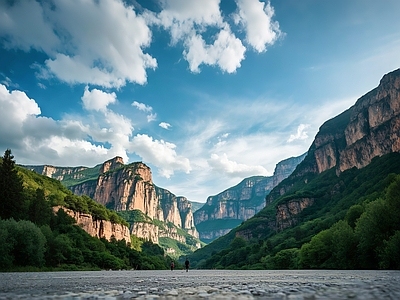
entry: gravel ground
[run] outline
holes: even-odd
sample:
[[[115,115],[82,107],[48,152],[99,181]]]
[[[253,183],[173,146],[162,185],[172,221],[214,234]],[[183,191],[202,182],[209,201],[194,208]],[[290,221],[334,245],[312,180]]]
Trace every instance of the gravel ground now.
[[[54,272],[32,273],[0,273],[0,299],[134,299],[283,299],[297,300],[303,299],[400,299],[400,271],[331,271],[321,270],[269,271],[191,270],[187,272],[180,270],[172,271],[109,271],[87,272]]]

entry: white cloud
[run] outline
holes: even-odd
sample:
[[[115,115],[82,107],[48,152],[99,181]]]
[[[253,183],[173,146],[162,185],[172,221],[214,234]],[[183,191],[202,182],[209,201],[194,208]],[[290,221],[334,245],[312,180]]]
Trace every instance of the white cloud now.
[[[238,12],[235,16],[235,22],[238,24],[242,24],[246,32],[246,40],[256,51],[261,52],[266,50],[267,45],[272,45],[281,34],[278,22],[273,21],[272,18],[274,15],[274,10],[270,3],[271,2],[266,3],[255,0],[236,0],[238,7]]]
[[[7,45],[11,48],[18,48],[28,51],[32,47],[49,55],[42,70],[42,76],[54,75],[59,79],[71,84],[78,83],[94,84],[106,87],[122,87],[127,81],[142,84],[146,83],[147,79],[146,69],[155,69],[157,65],[156,59],[142,51],[149,46],[151,41],[151,32],[143,17],[136,14],[133,7],[125,5],[122,0],[97,1],[75,0],[77,1],[61,0],[52,2],[52,7],[45,2],[40,3],[32,0],[18,1],[11,5],[1,2],[2,17],[0,23],[0,36],[7,36]]]
[[[143,103],[140,103],[136,101],[135,100],[132,104],[132,106],[136,107],[138,110],[146,112],[152,112],[152,107],[147,105]]]
[[[216,171],[223,174],[230,176],[236,177],[243,178],[256,175],[267,175],[268,173],[266,169],[260,165],[256,166],[252,166],[244,164],[240,164],[235,161],[229,160],[227,154],[225,153],[220,156],[214,153],[213,153],[208,161],[209,165]]]
[[[82,98],[81,98],[83,103],[86,110],[105,111],[110,103],[115,103],[116,101],[116,95],[113,91],[113,93],[107,93],[97,89],[93,89],[91,92],[88,87],[89,86],[86,86]]]
[[[176,146],[175,144],[163,141],[164,140],[153,140],[153,138],[145,134],[138,134],[132,139],[131,146],[131,150],[141,157],[142,157],[145,162],[150,163],[158,167],[160,175],[167,178],[174,174],[175,171],[180,170],[189,173],[191,170],[189,159],[178,155],[175,150]]]
[[[288,140],[289,143],[294,141],[297,140],[304,140],[308,138],[308,135],[306,129],[310,127],[310,125],[308,124],[300,124],[297,129],[297,130],[296,134],[291,134]]]
[[[153,113],[148,115],[147,116],[147,121],[150,122],[155,121],[157,118],[157,114]]]
[[[152,113],[153,109],[152,107],[147,105],[143,103],[140,103],[136,101],[134,101],[131,105],[137,108],[138,110],[149,113],[146,118],[147,118],[147,122],[151,122],[156,120],[157,119],[157,115],[156,113]]]
[[[191,72],[200,72],[199,66],[203,64],[220,67],[224,71],[230,73],[234,72],[240,66],[240,62],[244,59],[245,48],[242,43],[231,31],[228,24],[222,18],[219,5],[221,0],[205,0],[201,1],[193,0],[165,0],[163,3],[163,10],[158,16],[160,25],[170,31],[172,43],[175,44],[181,40],[185,48],[183,52],[184,58],[188,61]],[[217,29],[217,33],[212,44],[207,44],[202,35],[207,28],[213,28]]]
[[[159,125],[160,127],[165,129],[168,130],[171,126],[171,124],[164,122],[163,122],[159,123]]]
[[[244,58],[245,48],[240,40],[233,35],[227,26],[218,33],[213,45],[207,45],[200,35],[193,35],[184,42],[187,47],[184,52],[184,57],[189,63],[190,70],[196,73],[200,72],[199,66],[202,64],[211,65],[217,65],[224,71],[231,73],[235,72],[237,68],[241,67],[241,62]]]

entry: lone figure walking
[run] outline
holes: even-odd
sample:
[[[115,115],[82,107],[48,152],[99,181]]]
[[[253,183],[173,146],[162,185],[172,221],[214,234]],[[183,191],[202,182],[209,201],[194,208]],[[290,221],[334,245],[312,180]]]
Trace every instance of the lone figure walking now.
[[[185,261],[185,266],[186,272],[188,272],[190,263],[187,257]]]

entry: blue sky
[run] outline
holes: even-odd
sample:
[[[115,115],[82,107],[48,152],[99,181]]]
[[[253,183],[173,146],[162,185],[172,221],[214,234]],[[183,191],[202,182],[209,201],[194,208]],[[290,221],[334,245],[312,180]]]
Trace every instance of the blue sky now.
[[[133,1],[111,0],[70,0],[44,1],[0,1],[0,152],[10,148],[19,164],[49,164],[57,166],[93,166],[119,155],[127,162],[142,161],[151,167],[155,184],[190,200],[201,202],[250,176],[257,175],[271,175],[278,161],[306,153],[322,123],[353,105],[358,98],[378,85],[384,74],[400,67],[400,1],[396,0],[270,0],[149,0]]]

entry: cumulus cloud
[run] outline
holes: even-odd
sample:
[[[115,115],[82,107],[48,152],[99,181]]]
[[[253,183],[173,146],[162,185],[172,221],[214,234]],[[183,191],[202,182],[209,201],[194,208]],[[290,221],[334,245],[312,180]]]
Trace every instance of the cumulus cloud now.
[[[184,51],[184,57],[189,63],[190,70],[196,73],[200,72],[199,66],[202,64],[211,65],[216,65],[224,71],[231,73],[235,72],[237,68],[241,67],[241,62],[244,58],[245,48],[240,40],[233,35],[227,25],[226,27],[218,33],[213,44],[207,45],[204,40],[200,35],[193,35],[184,42],[188,49]]]
[[[168,178],[177,171],[190,172],[191,168],[189,159],[178,154],[176,150],[176,145],[162,140],[155,140],[150,136],[142,134],[133,135],[133,127],[131,119],[108,108],[108,104],[117,101],[114,93],[107,93],[101,90],[85,88],[82,98],[83,104],[90,114],[83,116],[75,115],[71,116],[65,115],[62,120],[57,121],[53,119],[41,116],[41,111],[35,100],[28,97],[23,91],[9,91],[5,85],[0,84],[0,148],[11,148],[19,159],[29,158],[29,164],[44,163],[65,166],[83,165],[92,166],[118,155],[122,157],[125,162],[129,162],[129,155],[135,153],[143,159],[143,161],[157,167],[161,176]]]
[[[66,0],[54,1],[51,6],[46,2],[28,1],[1,2],[2,17],[0,21],[0,36],[6,37],[6,45],[10,48],[18,48],[27,51],[33,48],[46,53],[49,57],[42,68],[42,76],[55,76],[59,79],[68,83],[81,83],[94,84],[106,87],[120,87],[129,82],[144,84],[147,80],[147,69],[153,69],[157,67],[156,59],[143,51],[151,42],[151,32],[144,18],[136,13],[133,6],[127,6],[122,0],[99,1],[90,1],[80,0],[72,1]]]
[[[289,143],[294,141],[297,140],[304,140],[308,138],[308,134],[306,130],[306,129],[310,127],[310,125],[308,124],[300,124],[297,129],[297,130],[296,134],[291,134],[288,140]]]
[[[171,124],[164,122],[163,122],[159,123],[159,125],[160,127],[165,129],[168,130],[171,126]]]
[[[106,110],[108,105],[111,103],[115,103],[116,101],[116,95],[113,91],[113,93],[107,93],[97,89],[93,89],[91,92],[88,87],[89,86],[86,86],[82,98],[81,98],[85,109],[87,110],[104,111]]]
[[[243,164],[240,164],[234,161],[229,160],[227,155],[225,153],[220,156],[214,153],[213,153],[207,163],[212,167],[212,169],[220,173],[230,175],[228,176],[243,178],[255,175],[267,175],[268,171],[264,167],[260,166],[251,166]]]
[[[261,52],[265,51],[267,46],[273,44],[281,34],[278,23],[273,21],[272,18],[274,15],[274,10],[270,3],[271,2],[266,3],[255,0],[236,0],[238,7],[238,11],[235,17],[235,24],[242,24],[246,33],[246,40],[256,51]]]
[[[265,51],[266,47],[273,44],[280,34],[279,24],[273,20],[274,12],[272,5],[256,0],[236,0],[238,9],[233,18],[240,31],[244,31],[246,35],[245,41],[240,40],[229,26],[232,16],[221,16],[220,0],[162,0],[159,14],[142,8],[139,14],[135,7],[122,0],[99,1],[93,0],[61,0],[52,2],[27,0],[14,2],[4,1],[0,2],[0,10],[2,14],[0,21],[0,34],[6,47],[29,51],[33,49],[45,53],[48,57],[42,65],[38,65],[41,78],[55,77],[70,84],[86,83],[109,88],[120,88],[128,82],[142,84],[147,83],[147,70],[157,68],[157,59],[144,51],[152,45],[152,25],[159,25],[171,34],[171,46],[183,46],[183,57],[188,61],[191,72],[200,72],[200,64],[216,66],[225,72],[232,73],[238,69],[245,58],[246,47],[244,41],[258,52]],[[216,35],[210,36],[209,30]]]
[[[159,174],[164,177],[168,178],[175,173],[173,171],[180,170],[189,173],[191,170],[189,159],[182,156],[177,155],[176,150],[175,152],[176,145],[172,143],[166,142],[162,140],[153,140],[153,138],[145,134],[138,134],[132,139],[131,146],[131,150],[140,156],[146,161],[150,162],[159,168]]]

